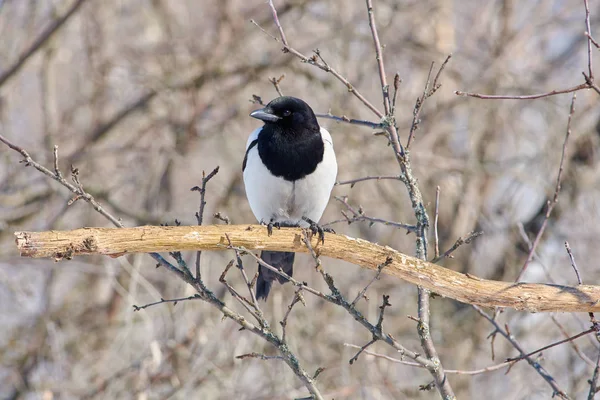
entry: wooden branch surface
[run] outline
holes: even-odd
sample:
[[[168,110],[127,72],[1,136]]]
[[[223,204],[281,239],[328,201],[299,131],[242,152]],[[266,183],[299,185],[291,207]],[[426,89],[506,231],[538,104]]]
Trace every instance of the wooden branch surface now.
[[[600,311],[600,286],[585,285],[569,286],[549,284],[522,283],[491,281],[460,273],[401,253],[387,246],[382,246],[363,240],[336,234],[326,234],[324,244],[318,243],[315,236],[312,240],[313,247],[321,255],[343,260],[374,270],[389,257],[393,260],[382,272],[428,289],[437,294],[465,303],[489,307],[506,307],[533,312],[551,311],[574,312],[587,312]],[[266,227],[255,225],[212,225],[208,226],[187,226],[169,227],[147,226],[131,228],[84,228],[71,231],[15,232],[17,247],[23,257],[52,257],[56,260],[69,259],[78,255],[103,254],[115,257],[130,253],[200,250],[222,251],[228,248],[227,234],[233,246],[240,246],[252,250],[275,250],[299,252],[308,252],[302,240],[302,230],[298,228],[275,229],[272,236],[268,237]],[[348,269],[350,275],[354,270]]]

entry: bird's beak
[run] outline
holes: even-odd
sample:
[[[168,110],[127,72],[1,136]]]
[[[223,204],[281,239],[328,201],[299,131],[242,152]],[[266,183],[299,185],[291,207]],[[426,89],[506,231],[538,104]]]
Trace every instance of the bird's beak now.
[[[277,121],[281,118],[273,114],[269,108],[264,108],[252,112],[250,115],[251,117],[259,119],[266,122],[275,122]]]

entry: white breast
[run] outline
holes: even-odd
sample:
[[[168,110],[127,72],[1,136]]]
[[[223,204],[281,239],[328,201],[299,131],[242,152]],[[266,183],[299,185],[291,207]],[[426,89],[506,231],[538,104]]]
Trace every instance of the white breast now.
[[[328,203],[337,175],[337,165],[331,136],[327,130],[321,128],[321,133],[324,143],[324,154],[323,161],[318,164],[315,171],[302,179],[292,182],[276,177],[265,167],[260,158],[256,145],[249,151],[245,170],[243,175],[248,201],[255,216],[259,222],[284,222],[308,226],[301,218],[306,217],[316,222],[320,219]],[[246,148],[257,138],[261,128],[257,128],[249,137]]]

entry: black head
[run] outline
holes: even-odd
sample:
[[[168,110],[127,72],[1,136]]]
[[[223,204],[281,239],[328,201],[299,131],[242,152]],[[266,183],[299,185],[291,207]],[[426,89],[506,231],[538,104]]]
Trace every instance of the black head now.
[[[293,132],[301,132],[305,129],[316,133],[320,129],[315,115],[310,106],[302,100],[294,97],[286,96],[282,96],[273,100],[262,109],[257,110],[251,113],[250,116],[264,121],[266,125],[272,124]]]

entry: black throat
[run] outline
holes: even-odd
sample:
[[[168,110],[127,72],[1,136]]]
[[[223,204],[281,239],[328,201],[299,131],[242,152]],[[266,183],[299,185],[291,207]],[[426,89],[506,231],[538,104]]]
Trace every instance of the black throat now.
[[[289,181],[295,181],[301,179],[315,171],[319,163],[323,160],[324,152],[324,145],[322,137],[319,130],[313,131],[313,130],[300,133],[292,132],[285,128],[280,127],[273,124],[265,124],[258,136],[258,141],[257,145],[259,155],[262,161],[272,174]]]

